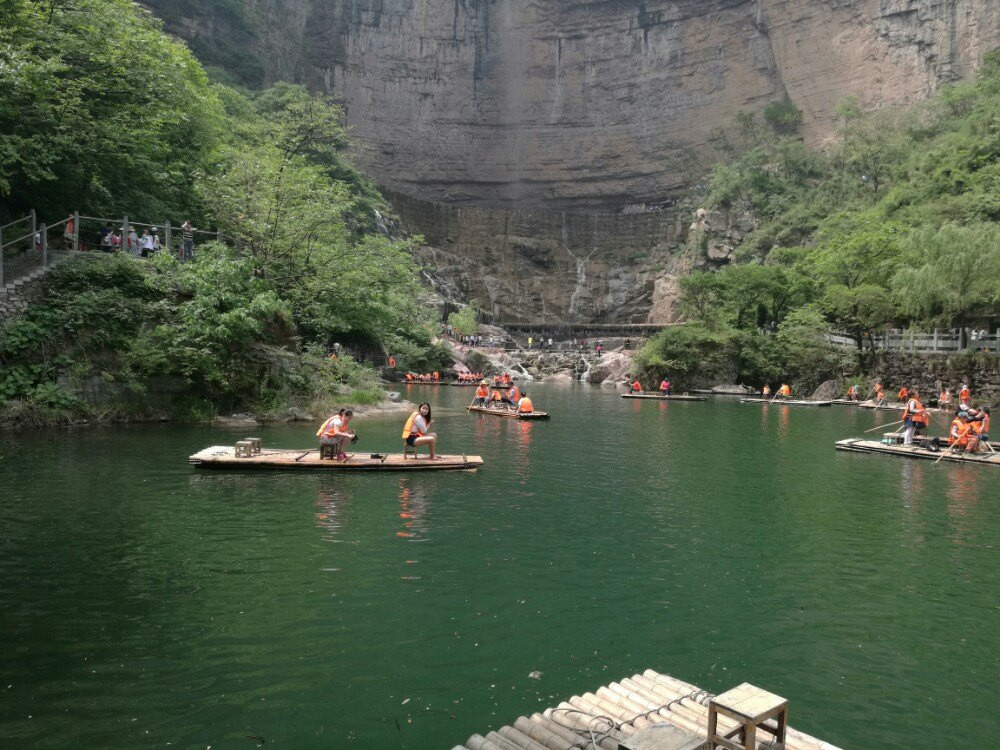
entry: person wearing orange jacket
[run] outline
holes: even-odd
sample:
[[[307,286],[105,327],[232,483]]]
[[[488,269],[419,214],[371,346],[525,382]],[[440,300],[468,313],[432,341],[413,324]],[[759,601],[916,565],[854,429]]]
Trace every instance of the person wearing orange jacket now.
[[[521,397],[520,391],[516,385],[512,385],[502,399],[503,404],[507,406],[511,409],[516,409]]]
[[[915,387],[912,391],[908,391],[908,399],[903,413],[904,429],[904,445],[912,445],[916,434],[919,430],[924,429],[929,425],[929,413],[919,400],[919,392]]]
[[[965,448],[969,442],[969,436],[972,429],[971,423],[967,412],[961,411],[953,420],[950,426],[948,441],[950,446]]]
[[[791,395],[791,391],[790,387],[787,383],[781,385],[776,394],[776,398],[784,399],[788,399]]]
[[[906,386],[903,386],[898,393],[898,401],[901,403],[906,403],[910,392]]]
[[[986,445],[989,450],[990,411],[988,407],[984,407],[973,414],[970,413],[970,423],[972,428],[967,448],[967,452],[972,453],[978,452],[981,446]]]
[[[518,413],[533,413],[533,405],[526,391],[520,395],[520,397],[517,403],[517,409]]]
[[[971,396],[971,392],[967,385],[964,384],[960,387],[958,400],[960,408],[965,409],[968,407]]]
[[[642,393],[642,384],[637,377],[631,384],[630,391],[633,393]]]
[[[486,381],[482,381],[477,388],[473,405],[476,406],[486,408],[490,394]]]

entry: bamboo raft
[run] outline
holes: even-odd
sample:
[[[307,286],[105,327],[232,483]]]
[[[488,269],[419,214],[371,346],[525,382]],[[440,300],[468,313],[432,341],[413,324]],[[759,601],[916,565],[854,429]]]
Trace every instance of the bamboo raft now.
[[[451,382],[444,384],[453,387],[475,387],[480,384],[477,382]]]
[[[714,696],[692,685],[651,670],[580,696],[575,696],[544,712],[518,718],[513,724],[482,735],[474,734],[462,745],[456,745],[452,750],[570,750],[582,748],[598,750],[619,750],[620,743],[654,725],[666,725],[697,736],[707,746],[708,702]],[[784,750],[839,750],[836,746],[788,727]],[[735,721],[719,715],[719,730],[727,732],[738,726]],[[770,746],[763,740],[757,747],[761,750]]]
[[[526,413],[522,413],[511,410],[501,409],[493,409],[475,406],[468,406],[467,410],[471,412],[483,413],[501,417],[521,419],[524,420],[542,420],[551,418],[547,412],[537,411]]]
[[[190,456],[189,462],[199,468],[234,470],[285,470],[374,471],[459,470],[473,469],[485,463],[480,456],[439,454],[440,458],[432,461],[428,458],[404,458],[403,454],[395,453],[383,454],[355,453],[345,462],[328,459],[320,460],[318,449],[302,450],[262,449],[258,454],[247,457],[236,457],[234,446],[212,446]]]
[[[627,393],[620,396],[625,399],[642,399],[666,401],[706,401],[708,397],[702,396],[693,396],[685,394],[681,395],[640,394],[632,393]]]
[[[943,445],[939,451],[931,450],[921,444],[906,446],[899,444],[888,444],[882,441],[859,438],[851,438],[837,441],[836,450],[863,453],[890,455],[945,462],[1000,466],[1000,454],[990,453],[978,453],[973,455],[948,451],[947,447]]]
[[[751,398],[741,398],[740,403],[755,403],[788,405],[805,406],[828,407],[832,405],[832,401],[814,401],[789,399],[785,400],[779,399]]]

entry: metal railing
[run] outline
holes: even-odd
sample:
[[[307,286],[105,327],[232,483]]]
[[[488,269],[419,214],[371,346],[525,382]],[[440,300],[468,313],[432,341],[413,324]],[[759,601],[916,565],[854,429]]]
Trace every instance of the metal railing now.
[[[36,212],[33,208],[27,215],[0,226],[0,291],[8,284],[21,280],[40,268],[47,268],[57,259],[74,253],[98,250],[109,252],[127,252],[137,258],[147,257],[150,253],[134,228],[150,228],[159,239],[158,228],[164,227],[163,240],[153,245],[151,249],[170,252],[177,251],[183,260],[183,225],[173,225],[169,219],[158,223],[130,221],[127,215],[117,218],[83,216],[77,211],[55,224],[38,223]],[[191,228],[192,237],[196,236],[239,246],[238,239],[226,235],[220,230],[202,230]],[[103,226],[107,233],[93,227],[95,222]],[[173,246],[178,234],[181,242]]]
[[[991,334],[987,331],[967,331],[965,337],[965,346],[962,345],[962,332],[956,329],[943,331],[938,329],[928,332],[899,329],[889,329],[872,337],[866,336],[863,341],[865,348],[870,347],[887,351],[895,351],[917,353],[949,353],[963,351],[1000,351],[1000,332]],[[826,335],[827,340],[835,344],[847,347],[857,348],[857,340],[843,332],[833,331]]]

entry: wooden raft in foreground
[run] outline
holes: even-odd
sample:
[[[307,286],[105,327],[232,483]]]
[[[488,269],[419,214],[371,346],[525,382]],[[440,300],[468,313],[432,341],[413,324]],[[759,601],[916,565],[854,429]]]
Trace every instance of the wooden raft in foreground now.
[[[258,455],[237,458],[233,446],[211,446],[189,457],[189,462],[200,468],[235,470],[306,470],[349,471],[400,471],[473,469],[484,464],[481,456],[449,455],[439,454],[440,458],[433,461],[425,457],[404,459],[402,453],[379,454],[385,458],[371,458],[372,452],[353,453],[348,461],[320,460],[318,449],[300,450],[264,449]]]
[[[489,414],[500,417],[513,418],[525,420],[538,420],[550,418],[548,412],[537,411],[524,413],[503,409],[494,409],[472,406],[468,406],[467,411]]]
[[[753,398],[740,398],[741,403],[755,403],[788,405],[805,406],[828,407],[832,405],[832,401],[814,401],[786,399],[787,400],[777,399]]]
[[[880,441],[857,438],[850,438],[836,442],[836,450],[875,454],[882,454],[937,461],[983,465],[1000,466],[1000,454],[988,453],[979,453],[972,455],[963,453],[951,452],[944,446],[938,451],[933,451],[919,445],[886,444]]]
[[[621,397],[627,399],[642,399],[666,401],[706,401],[707,397],[701,396],[679,395],[641,394],[629,393],[627,394],[622,394]]]
[[[558,706],[527,717],[522,716],[511,726],[505,726],[484,736],[473,734],[464,745],[456,745],[453,750],[566,750],[573,748],[618,750],[620,742],[655,724],[669,724],[707,740],[708,704],[711,695],[695,686],[647,669],[642,675],[636,675],[600,688],[595,692],[573,697]],[[831,744],[789,728],[787,732],[785,750],[839,750]],[[724,732],[736,727],[736,722],[720,716],[719,726]],[[769,746],[765,741],[757,746],[761,750]],[[790,712],[794,718],[794,705]]]

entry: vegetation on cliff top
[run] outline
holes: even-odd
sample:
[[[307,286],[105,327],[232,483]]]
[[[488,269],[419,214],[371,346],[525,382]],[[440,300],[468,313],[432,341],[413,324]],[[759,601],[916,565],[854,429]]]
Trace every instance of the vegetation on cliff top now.
[[[867,364],[865,342],[888,325],[925,329],[984,325],[996,319],[1000,302],[1000,51],[987,56],[976,81],[944,89],[935,99],[906,111],[861,112],[853,98],[840,104],[838,136],[821,151],[809,151],[792,132],[798,123],[786,104],[768,109],[763,123],[748,114],[738,117],[734,134],[716,133],[715,142],[724,158],[710,173],[708,206],[730,214],[750,214],[757,226],[738,247],[735,261],[718,271],[697,271],[682,281],[684,311],[692,324],[687,331],[669,330],[650,342],[639,360],[652,378],[665,367],[683,383],[683,374],[696,371],[698,362],[725,353],[740,381],[755,385],[787,379],[805,389],[846,369]],[[821,334],[832,327],[848,332],[857,342],[860,361],[846,361],[825,343]]]
[[[387,237],[380,214],[388,210],[377,190],[343,158],[347,141],[338,107],[297,87],[284,84],[250,95],[211,83],[188,49],[163,33],[157,20],[127,0],[76,0],[48,5],[17,0],[0,5],[0,217],[36,207],[43,216],[64,216],[73,209],[91,215],[192,218],[196,226],[220,226],[240,250],[212,244],[198,245],[194,263],[181,264],[166,253],[146,263],[124,258],[64,263],[47,278],[47,300],[0,331],[0,401],[22,416],[46,409],[85,410],[61,385],[97,377],[138,394],[152,375],[186,380],[202,414],[216,408],[269,407],[286,400],[304,404],[326,393],[369,400],[375,386],[375,372],[343,358],[328,360],[334,342],[369,352],[392,351],[401,363],[439,367],[408,241]]]

